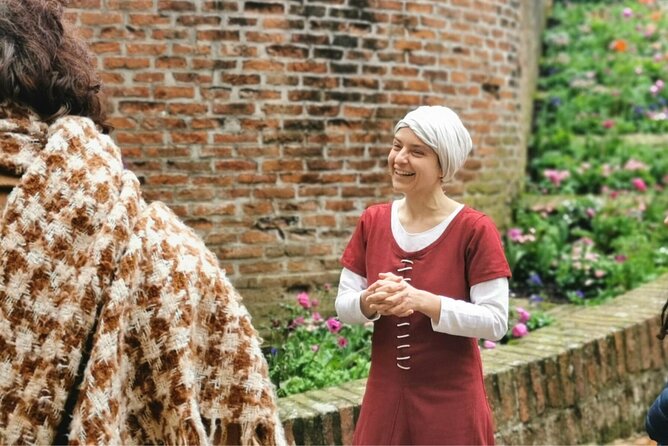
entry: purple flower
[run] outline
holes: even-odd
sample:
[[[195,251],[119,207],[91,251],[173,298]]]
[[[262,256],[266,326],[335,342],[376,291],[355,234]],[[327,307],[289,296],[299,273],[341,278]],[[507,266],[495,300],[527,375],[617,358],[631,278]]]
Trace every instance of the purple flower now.
[[[337,341],[337,345],[341,348],[345,348],[348,344],[348,340],[347,339],[343,337],[339,337]]]
[[[541,295],[537,294],[531,294],[529,298],[530,303],[536,303],[543,302],[544,300],[544,299]]]
[[[276,347],[272,347],[270,350],[271,357],[272,356],[276,356],[278,353],[278,349]]]
[[[492,341],[488,340],[484,340],[483,344],[483,348],[488,349],[493,349],[496,347],[496,343]]]
[[[576,290],[575,293],[576,297],[581,299],[584,298],[584,293],[580,290]]]
[[[304,292],[300,292],[297,296],[297,301],[299,305],[306,309],[307,309],[311,307],[311,302],[308,293]]]
[[[627,259],[626,255],[620,254],[614,257],[615,262],[620,263],[624,263]]]
[[[517,307],[516,310],[518,314],[520,324],[521,323],[526,323],[530,318],[530,313],[523,308],[521,307]]]
[[[543,283],[540,277],[537,273],[534,272],[530,274],[529,279],[530,284],[538,286],[543,286]]]
[[[341,322],[334,318],[335,317],[330,317],[326,322],[327,327],[330,332],[335,334],[336,333],[337,333],[341,330],[342,326]]]
[[[518,338],[520,338],[527,335],[528,334],[528,330],[527,326],[523,323],[518,323],[513,327],[512,332],[513,337]]]
[[[622,16],[625,18],[629,18],[633,16],[633,11],[631,8],[627,7],[625,7],[622,12]]]

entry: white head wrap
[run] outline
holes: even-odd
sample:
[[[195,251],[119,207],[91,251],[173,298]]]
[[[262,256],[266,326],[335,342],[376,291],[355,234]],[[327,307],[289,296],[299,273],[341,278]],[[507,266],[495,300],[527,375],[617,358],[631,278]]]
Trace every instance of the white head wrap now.
[[[469,133],[455,112],[445,106],[421,106],[410,112],[395,125],[394,133],[404,127],[410,128],[418,138],[435,151],[438,156],[441,168],[443,172],[443,183],[451,180],[455,174],[463,165],[472,148],[472,141]]]

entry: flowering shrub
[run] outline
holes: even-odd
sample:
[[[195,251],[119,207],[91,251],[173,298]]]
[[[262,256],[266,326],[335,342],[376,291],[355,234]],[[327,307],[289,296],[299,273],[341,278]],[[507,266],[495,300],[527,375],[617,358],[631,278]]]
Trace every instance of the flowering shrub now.
[[[628,194],[612,199],[583,197],[564,202],[558,206],[538,205],[516,208],[514,221],[516,226],[508,230],[504,238],[507,257],[514,275],[511,285],[519,295],[543,294],[548,297],[579,303],[598,300],[619,294],[640,284],[667,270],[668,258],[666,254],[668,243],[668,231],[662,230],[665,209],[668,209],[668,196],[664,194],[647,197]]]
[[[668,78],[668,16],[658,2],[622,1],[555,2],[550,27],[546,32],[533,134],[530,150],[529,172],[531,177],[530,190],[546,193],[606,193],[619,190],[631,190],[644,193],[658,187],[665,188],[668,169],[668,150],[621,136],[633,133],[665,133],[668,129],[668,90],[664,87]]]
[[[305,292],[297,293],[295,304],[283,306],[289,316],[284,320],[274,320],[270,331],[271,337],[263,350],[269,365],[270,376],[277,389],[278,396],[284,396],[333,385],[352,380],[367,377],[370,365],[370,349],[372,325],[362,326],[351,326],[343,324],[334,317],[323,318],[319,313],[320,301]],[[331,298],[328,286],[320,295],[325,299]]]
[[[514,340],[527,336],[530,332],[549,325],[554,322],[554,318],[543,311],[535,310],[529,311],[520,306],[509,310],[509,328],[507,334],[498,342],[502,344],[510,343]],[[496,347],[497,343],[489,340],[480,340],[480,345],[486,349],[492,349]],[[538,305],[544,299],[536,294],[530,298],[530,305]]]
[[[511,286],[520,295],[539,293],[545,297],[582,303],[593,302],[622,293],[666,270],[668,234],[661,226],[668,204],[666,189],[668,185],[668,141],[643,138],[631,133],[662,133],[668,130],[668,89],[664,88],[668,75],[668,17],[656,1],[619,1],[555,2],[550,28],[546,31],[533,138],[530,146],[528,191],[541,194],[582,195],[560,205],[516,206],[514,226],[505,236],[506,251],[514,276]],[[597,194],[599,198],[586,198],[583,194]]]

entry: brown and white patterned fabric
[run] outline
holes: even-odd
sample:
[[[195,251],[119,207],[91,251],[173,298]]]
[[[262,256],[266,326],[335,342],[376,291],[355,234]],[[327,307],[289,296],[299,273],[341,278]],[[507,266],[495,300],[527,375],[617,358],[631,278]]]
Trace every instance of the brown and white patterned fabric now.
[[[70,444],[207,444],[239,441],[243,444],[280,444],[285,442],[276,407],[275,398],[257,336],[239,296],[200,239],[163,204],[143,202],[137,177],[123,168],[118,147],[86,118],[68,116],[47,125],[27,109],[0,103],[0,168],[16,172],[22,178],[7,200],[0,223],[0,443],[44,444],[53,442],[59,426],[68,426]]]

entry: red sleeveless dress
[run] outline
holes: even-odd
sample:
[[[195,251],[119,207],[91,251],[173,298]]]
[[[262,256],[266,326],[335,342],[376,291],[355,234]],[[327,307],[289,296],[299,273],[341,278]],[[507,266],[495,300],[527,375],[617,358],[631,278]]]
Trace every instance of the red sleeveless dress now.
[[[382,317],[375,322],[372,344],[371,370],[353,440],[354,444],[388,445],[393,444],[474,444],[479,445],[494,444],[494,426],[485,391],[480,354],[476,339],[434,332],[429,317],[417,312],[406,318]],[[416,288],[457,299],[469,300],[469,287],[482,282],[511,275],[496,227],[489,217],[465,206],[437,240],[422,250],[410,253],[403,251],[395,241],[391,231],[391,204],[371,206],[364,212],[341,260],[343,266],[367,279],[369,284],[373,283],[381,272],[391,272],[404,277]]]

